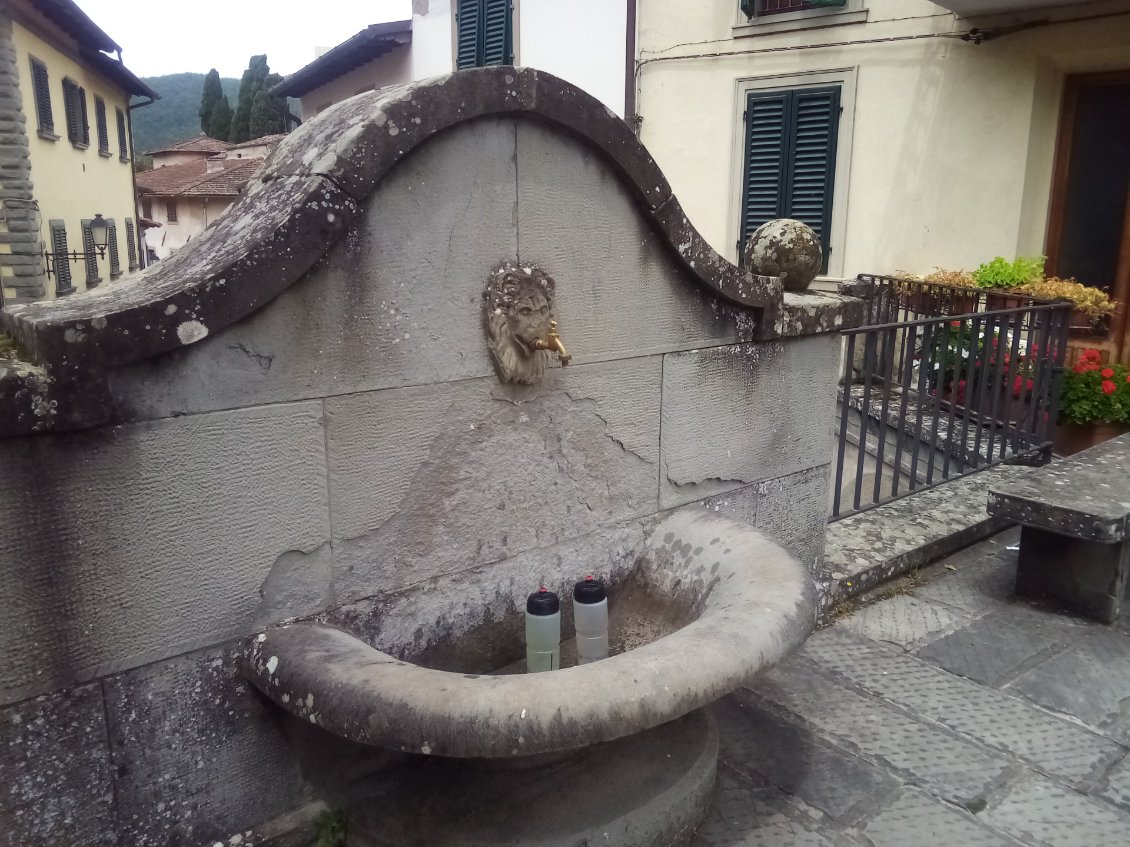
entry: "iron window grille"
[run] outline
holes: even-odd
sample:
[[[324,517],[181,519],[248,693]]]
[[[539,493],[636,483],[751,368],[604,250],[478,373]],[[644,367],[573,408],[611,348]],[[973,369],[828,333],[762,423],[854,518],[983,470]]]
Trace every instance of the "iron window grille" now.
[[[762,16],[804,11],[819,10],[846,6],[846,0],[741,0],[740,7],[747,17]]]

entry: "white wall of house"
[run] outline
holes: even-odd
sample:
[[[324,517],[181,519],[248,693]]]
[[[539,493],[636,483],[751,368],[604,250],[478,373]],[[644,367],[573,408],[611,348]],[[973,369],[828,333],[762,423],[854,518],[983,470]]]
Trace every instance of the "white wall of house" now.
[[[567,4],[556,0],[514,0],[515,28],[514,46],[516,64],[548,71],[580,87],[599,99],[621,116],[624,110],[627,0],[570,0]],[[449,73],[453,70],[453,14],[451,0],[428,0],[414,4],[419,13],[413,15],[412,77],[418,79]]]
[[[640,4],[638,95],[642,139],[665,172],[692,221],[715,248],[731,259],[737,258],[741,178],[743,92],[753,87],[796,87],[814,79],[841,79],[845,86],[832,231],[833,251],[828,276],[849,277],[861,272],[928,271],[934,267],[969,268],[995,255],[1041,254],[1044,245],[1060,101],[1064,74],[1130,68],[1130,15],[1030,29],[977,45],[945,37],[851,46],[842,42],[967,30],[973,24],[926,0],[849,0],[844,12],[824,19],[822,28],[804,28],[805,20],[767,19],[765,25],[748,25],[735,0],[706,0],[691,5],[679,0],[650,0]],[[1069,17],[1108,8],[1102,5],[1041,12],[1028,18]],[[771,51],[793,45],[828,45],[803,50]]]
[[[153,167],[156,168],[170,166],[199,160],[216,154],[198,152],[190,152],[172,151],[152,155]]]
[[[306,121],[325,108],[367,90],[410,81],[412,77],[413,60],[411,47],[403,45],[350,71],[327,84],[300,97],[301,120]]]
[[[596,97],[621,117],[624,113],[627,4],[625,0],[571,0],[567,4],[554,0],[518,0],[518,17],[517,60],[519,64],[545,70],[574,84]]]
[[[207,226],[226,211],[234,201],[235,197],[176,197],[177,222],[168,221],[167,204],[171,198],[150,195],[143,199],[152,201],[152,219],[161,224],[159,228],[148,229],[145,233],[146,246],[154,251],[159,259],[164,259],[204,232]]]

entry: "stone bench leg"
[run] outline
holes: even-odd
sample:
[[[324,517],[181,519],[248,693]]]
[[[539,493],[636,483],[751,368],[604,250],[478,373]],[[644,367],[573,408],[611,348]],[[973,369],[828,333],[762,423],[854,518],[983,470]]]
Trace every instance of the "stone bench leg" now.
[[[1070,610],[1107,623],[1115,621],[1121,612],[1130,566],[1130,543],[1106,544],[1082,540],[1026,525],[1022,529],[1017,574],[1016,591],[1018,595],[1054,600]]]

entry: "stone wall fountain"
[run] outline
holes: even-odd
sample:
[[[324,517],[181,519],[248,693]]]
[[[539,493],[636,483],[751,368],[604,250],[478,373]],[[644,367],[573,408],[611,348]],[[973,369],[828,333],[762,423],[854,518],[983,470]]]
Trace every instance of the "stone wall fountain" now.
[[[820,564],[840,328],[861,318],[858,300],[782,290],[779,279],[747,275],[704,244],[632,131],[597,102],[558,79],[529,69],[489,68],[358,96],[328,110],[287,138],[242,199],[204,237],[141,275],[66,300],[10,308],[0,319],[29,361],[0,363],[0,579],[9,590],[0,624],[0,845],[262,845],[303,829],[323,803],[347,815],[356,845],[569,843],[600,830],[619,844],[684,844],[707,810],[717,743],[705,706],[787,655],[811,631]],[[597,663],[540,674],[512,673],[522,654],[522,602],[539,583],[562,590],[588,572],[607,579],[615,654]]]

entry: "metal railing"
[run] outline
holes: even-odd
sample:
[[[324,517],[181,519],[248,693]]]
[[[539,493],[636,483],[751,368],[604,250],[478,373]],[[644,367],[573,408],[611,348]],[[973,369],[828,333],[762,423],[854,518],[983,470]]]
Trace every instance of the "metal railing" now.
[[[999,292],[959,289],[949,298],[949,287],[876,277],[863,277],[848,285],[867,302],[867,325],[843,332],[843,375],[839,392],[831,511],[833,520],[1005,461],[1045,462],[1050,459],[1059,389],[1066,347],[1070,304],[1037,300]]]

